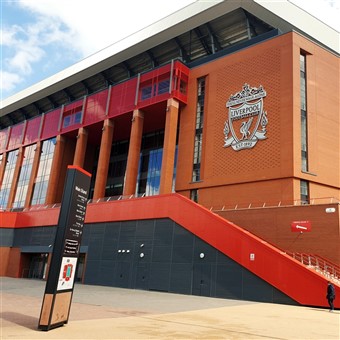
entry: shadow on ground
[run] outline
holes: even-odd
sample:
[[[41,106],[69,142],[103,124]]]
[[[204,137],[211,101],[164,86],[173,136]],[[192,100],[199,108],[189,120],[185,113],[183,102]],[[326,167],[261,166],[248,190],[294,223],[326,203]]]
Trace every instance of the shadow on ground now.
[[[38,325],[39,319],[36,317],[30,316],[25,314],[14,312],[4,312],[0,313],[0,318],[2,318],[2,319],[33,330],[37,330],[38,329]]]

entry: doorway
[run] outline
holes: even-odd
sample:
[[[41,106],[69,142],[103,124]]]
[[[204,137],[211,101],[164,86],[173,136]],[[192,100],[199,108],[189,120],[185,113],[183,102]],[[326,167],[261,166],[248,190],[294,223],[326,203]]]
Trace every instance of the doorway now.
[[[48,259],[48,254],[43,253],[41,254],[32,254],[31,257],[27,278],[38,279],[44,279],[46,276],[47,265]]]

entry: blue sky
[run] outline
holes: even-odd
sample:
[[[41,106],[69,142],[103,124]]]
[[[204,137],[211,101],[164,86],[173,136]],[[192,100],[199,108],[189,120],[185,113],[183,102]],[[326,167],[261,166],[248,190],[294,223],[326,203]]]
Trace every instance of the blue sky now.
[[[1,40],[1,69],[0,88],[2,100],[62,70],[130,34],[195,1],[196,0],[117,0],[98,0],[94,1],[84,0],[0,0]],[[290,0],[335,28],[340,31],[339,8],[340,0]]]

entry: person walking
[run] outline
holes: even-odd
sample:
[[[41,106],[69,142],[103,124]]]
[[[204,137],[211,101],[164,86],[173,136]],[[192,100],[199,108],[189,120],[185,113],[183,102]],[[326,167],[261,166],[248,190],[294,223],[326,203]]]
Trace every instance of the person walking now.
[[[334,310],[334,303],[333,303],[335,299],[335,289],[333,284],[329,281],[328,280],[327,293],[326,298],[327,298],[329,306],[330,306],[330,312],[333,312]]]

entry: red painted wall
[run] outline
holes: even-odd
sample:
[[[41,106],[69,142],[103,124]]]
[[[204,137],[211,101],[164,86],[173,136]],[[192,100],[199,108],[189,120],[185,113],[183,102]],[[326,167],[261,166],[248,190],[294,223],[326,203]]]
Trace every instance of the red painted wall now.
[[[13,150],[14,149],[19,148],[21,145],[21,141],[24,129],[24,123],[19,123],[21,124],[16,125],[11,128],[10,137],[8,145],[8,148]]]
[[[339,242],[340,236],[340,228],[339,221],[340,219],[339,204],[322,204],[320,205],[290,206],[284,207],[274,207],[243,209],[238,209],[223,211],[216,211],[220,216],[238,225],[270,243],[275,245],[285,251],[312,254],[324,257],[340,267],[340,246]],[[291,231],[291,223],[294,221],[310,221],[311,225],[311,232],[296,233]],[[334,213],[327,213],[325,208],[334,208]]]
[[[6,149],[7,144],[6,146],[6,144],[8,132],[8,127],[7,129],[1,130],[0,133],[0,153],[4,152]]]
[[[0,247],[0,276],[8,276],[7,273],[8,261],[9,263],[10,248],[6,247]],[[1,212],[0,214],[2,214]]]
[[[311,198],[334,197],[340,200],[340,155],[339,151],[340,133],[339,126],[340,122],[339,107],[340,86],[339,75],[339,58],[320,47],[297,33],[291,32],[260,43],[256,45],[196,67],[190,70],[188,89],[188,104],[181,110],[176,185],[176,192],[186,195],[190,189],[199,189],[199,203],[209,208],[216,208],[232,204],[275,203],[300,199],[300,179],[309,181]],[[262,85],[267,94],[263,101],[264,109],[267,113],[266,139],[258,141],[254,148],[236,151],[229,147],[224,147],[224,127],[228,117],[228,110],[226,106],[229,96],[241,91],[245,82],[254,88]],[[301,51],[307,52],[307,91],[309,172],[301,172],[301,144],[300,79],[299,60]],[[201,170],[201,181],[192,181],[193,158],[197,99],[197,80],[200,76],[206,78]]]
[[[43,126],[40,140],[45,140],[50,138],[55,137],[59,134],[58,132],[58,128],[60,120],[60,118],[61,108],[58,109],[50,112],[45,115],[43,119]]]
[[[27,121],[27,125],[25,135],[23,142],[24,145],[26,145],[34,143],[38,141],[39,140],[39,136],[38,135],[41,122],[41,117],[37,117],[39,118],[32,119]]]
[[[107,104],[108,90],[104,90],[96,94],[89,96],[86,101],[86,105],[84,109],[84,121],[83,119],[84,126],[90,125],[98,122],[105,119],[106,107]]]

